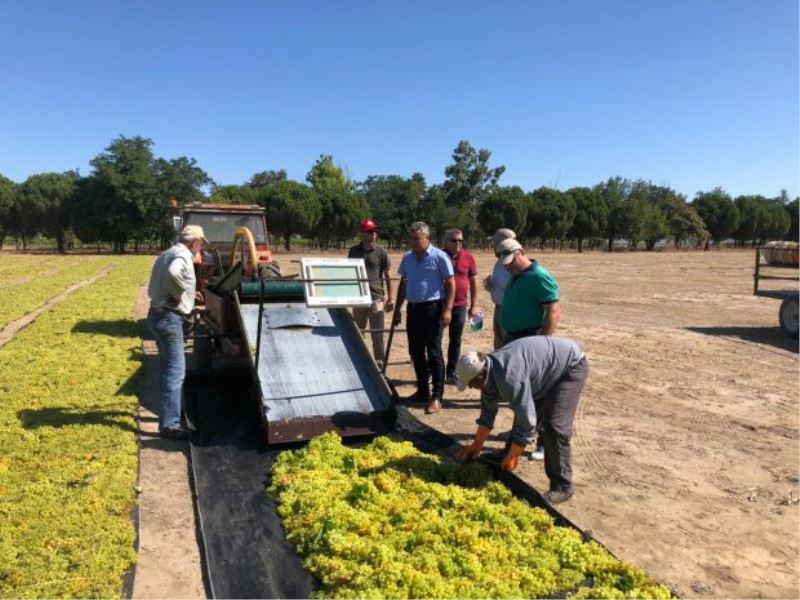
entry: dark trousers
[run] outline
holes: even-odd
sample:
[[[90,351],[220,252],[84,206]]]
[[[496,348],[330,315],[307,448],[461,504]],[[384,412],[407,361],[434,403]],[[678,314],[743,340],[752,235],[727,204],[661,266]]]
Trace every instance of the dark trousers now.
[[[544,443],[544,462],[545,472],[550,481],[550,490],[570,491],[572,488],[571,443],[573,424],[581,393],[588,375],[588,361],[584,357],[568,371],[547,395],[536,402],[536,415],[541,415],[539,437]]]
[[[446,377],[454,377],[456,373],[456,365],[461,354],[461,343],[467,315],[467,307],[465,306],[454,306],[452,309],[452,318],[449,327],[449,339],[447,356]]]
[[[432,375],[432,393],[441,399],[444,387],[444,361],[442,351],[442,321],[443,305],[441,301],[432,301],[415,304],[409,303],[407,313],[407,331],[409,351],[416,375],[418,392],[424,395],[428,395],[428,374]]]
[[[535,336],[541,334],[541,328],[521,330],[510,334],[505,334],[502,330],[498,318],[495,324],[495,349],[497,349],[498,337],[498,330],[500,330],[503,341],[501,342],[501,346],[521,338]],[[535,445],[535,450],[544,449],[545,447],[541,433],[537,439]],[[499,316],[500,305],[497,306],[496,316]]]

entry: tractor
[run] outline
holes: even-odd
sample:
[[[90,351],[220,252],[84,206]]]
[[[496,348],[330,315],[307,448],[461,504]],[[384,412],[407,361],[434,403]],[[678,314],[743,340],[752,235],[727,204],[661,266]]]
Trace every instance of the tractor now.
[[[277,444],[306,440],[332,429],[346,437],[384,433],[394,421],[396,395],[370,353],[347,308],[354,306],[369,306],[371,298],[363,259],[302,258],[300,276],[283,277],[270,251],[265,210],[255,205],[194,204],[186,205],[174,222],[176,230],[188,224],[203,226],[207,244],[196,260],[198,288],[204,300],[196,309],[189,337],[188,363],[191,377],[213,377],[239,369],[242,377],[252,378],[253,390],[268,443]],[[187,401],[187,414],[192,408]]]

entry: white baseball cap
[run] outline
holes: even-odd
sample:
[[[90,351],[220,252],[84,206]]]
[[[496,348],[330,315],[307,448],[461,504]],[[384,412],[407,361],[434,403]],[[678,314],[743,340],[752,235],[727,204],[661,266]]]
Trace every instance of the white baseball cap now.
[[[522,250],[521,244],[516,239],[506,239],[498,244],[495,248],[495,254],[498,260],[504,265],[509,264],[513,259],[516,253]]]
[[[473,351],[466,353],[460,357],[456,365],[456,372],[458,379],[458,386],[459,391],[463,391],[467,388],[469,383],[485,369],[486,360],[482,354]]]
[[[205,238],[204,231],[202,227],[198,225],[186,225],[181,231],[181,239],[188,240],[193,240],[197,239],[201,240],[205,242]]]
[[[491,242],[492,246],[497,246],[501,242],[507,239],[515,239],[516,235],[514,231],[508,228],[500,228],[493,234],[491,238]]]

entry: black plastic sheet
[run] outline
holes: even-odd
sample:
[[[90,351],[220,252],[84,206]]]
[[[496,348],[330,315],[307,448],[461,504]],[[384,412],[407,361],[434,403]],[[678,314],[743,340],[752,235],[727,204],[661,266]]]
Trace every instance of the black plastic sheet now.
[[[293,446],[267,447],[247,372],[225,379],[195,379],[186,383],[187,413],[196,429],[191,439],[191,457],[197,514],[200,526],[209,595],[214,598],[307,598],[316,588],[315,580],[302,568],[302,562],[286,539],[276,508],[276,499],[267,492],[271,468],[279,453]],[[391,436],[413,442],[421,451],[448,456],[461,446],[448,436],[423,424],[402,407],[398,408],[396,427]],[[498,465],[489,462],[496,476],[517,496],[548,511],[558,524],[580,530],[544,500],[540,493],[513,474],[500,470]],[[362,445],[366,440],[349,438],[347,444]]]

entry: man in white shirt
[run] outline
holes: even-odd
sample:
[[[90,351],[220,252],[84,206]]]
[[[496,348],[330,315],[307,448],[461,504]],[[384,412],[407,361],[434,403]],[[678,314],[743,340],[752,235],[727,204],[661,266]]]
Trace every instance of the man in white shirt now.
[[[177,440],[188,440],[188,433],[181,425],[181,397],[186,368],[185,362],[183,325],[193,309],[196,297],[196,282],[193,259],[201,252],[204,241],[203,227],[188,224],[180,233],[178,242],[159,256],[152,269],[148,292],[151,301],[147,319],[158,346],[160,361],[160,404],[159,429],[161,437]]]
[[[504,291],[507,284],[511,277],[511,275],[505,268],[501,261],[497,260],[494,266],[491,274],[486,277],[483,281],[485,289],[490,292],[491,298],[495,306],[493,319],[494,349],[496,350],[502,347],[505,335],[500,324],[500,317],[501,307]],[[491,239],[491,245],[494,248],[503,241],[507,239],[515,239],[516,235],[513,230],[506,228],[502,228],[497,230]]]

